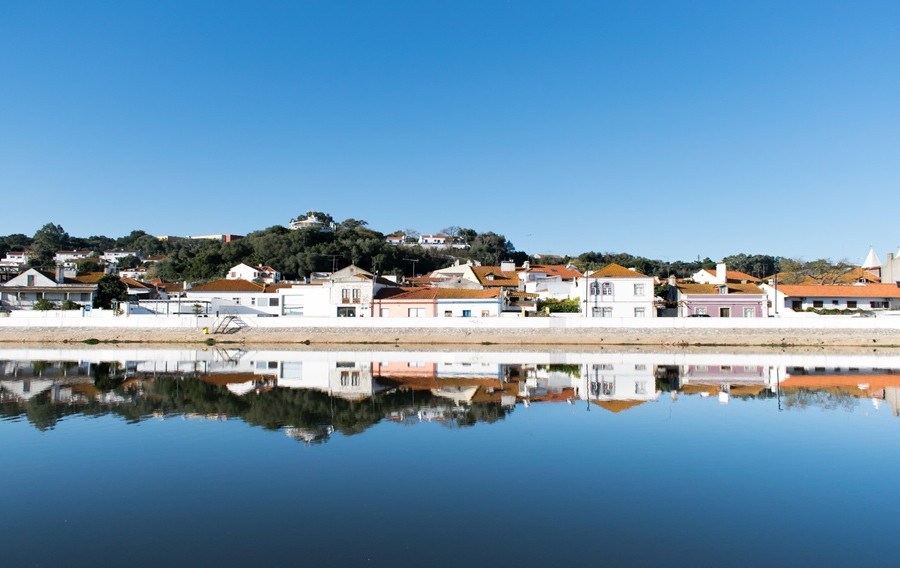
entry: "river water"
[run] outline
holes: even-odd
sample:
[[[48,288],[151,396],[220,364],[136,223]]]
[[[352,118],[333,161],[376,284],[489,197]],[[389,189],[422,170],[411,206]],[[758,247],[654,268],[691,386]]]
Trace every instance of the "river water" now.
[[[202,350],[95,348],[90,349],[0,349],[0,487],[4,488],[0,527],[3,566],[553,566],[571,563],[605,566],[895,566],[892,544],[900,495],[900,353],[544,352]]]

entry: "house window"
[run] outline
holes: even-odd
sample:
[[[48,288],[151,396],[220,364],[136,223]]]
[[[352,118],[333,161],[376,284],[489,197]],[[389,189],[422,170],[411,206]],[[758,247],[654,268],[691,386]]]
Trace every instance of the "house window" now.
[[[595,306],[596,307],[592,307],[592,317],[600,317],[600,308]]]
[[[417,317],[425,317],[425,308],[408,308],[408,317],[412,318]]]
[[[337,317],[356,317],[356,309],[353,307],[337,307]]]
[[[638,318],[642,318],[645,317],[645,308],[643,307],[635,307],[634,310],[634,317]]]
[[[599,295],[599,290],[600,290],[598,282],[592,282],[590,286],[590,295],[593,296]]]
[[[350,298],[350,290],[348,289],[342,289],[341,292],[341,298],[343,303],[348,303]]]
[[[634,295],[637,296],[643,296],[645,292],[645,285],[642,283],[638,283],[634,284]]]
[[[452,317],[452,310],[445,310],[444,313],[444,317]]]
[[[731,314],[730,307],[720,307],[719,310],[719,317],[723,317],[726,318],[731,317]]]
[[[613,313],[612,314],[613,311],[611,307],[602,307],[601,310],[600,317],[602,317],[607,318],[612,317]]]
[[[358,289],[353,289],[352,292],[352,299],[353,303],[359,303],[360,301],[360,290]]]
[[[379,312],[380,317],[389,317],[390,315],[390,309],[388,308],[381,308]]]
[[[26,286],[30,287],[34,287],[35,277],[32,275],[28,275],[26,278]]]
[[[838,305],[839,303],[839,301],[837,300],[832,300],[832,305]]]
[[[744,307],[743,312],[743,317],[748,318],[757,316],[756,315],[756,309],[753,307]]]
[[[269,306],[275,307],[279,306],[279,299],[277,298],[269,298]]]
[[[704,306],[705,307],[698,307],[694,308],[694,314],[699,315],[708,315],[708,308]]]
[[[463,310],[462,313],[462,317],[471,317],[472,315],[472,314],[471,310]]]
[[[608,282],[605,282],[601,284],[602,295],[607,296],[611,296],[613,293],[613,287],[612,283]]]
[[[823,301],[821,300],[814,300],[813,303],[813,307],[816,308],[822,308],[823,306]]]
[[[482,310],[481,315],[481,317],[490,317],[490,311],[488,310]]]
[[[849,300],[847,302],[847,308],[852,309],[858,308],[857,307],[857,301],[853,301]]]
[[[647,395],[647,382],[645,381],[635,382],[635,395]]]

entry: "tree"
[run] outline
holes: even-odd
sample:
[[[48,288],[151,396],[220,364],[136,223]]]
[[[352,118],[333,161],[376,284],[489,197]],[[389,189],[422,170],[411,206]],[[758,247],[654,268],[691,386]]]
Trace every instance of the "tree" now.
[[[41,266],[50,266],[54,265],[54,256],[57,251],[66,248],[69,244],[69,237],[62,226],[51,223],[47,223],[36,232],[33,238],[31,248],[35,255]]]
[[[94,297],[93,308],[99,308],[108,309],[112,307],[114,301],[120,302],[125,300],[127,296],[127,287],[118,277],[108,274],[100,278],[97,283],[98,287]]]
[[[138,257],[133,255],[129,255],[118,260],[117,265],[119,269],[133,269],[141,265],[141,261]]]

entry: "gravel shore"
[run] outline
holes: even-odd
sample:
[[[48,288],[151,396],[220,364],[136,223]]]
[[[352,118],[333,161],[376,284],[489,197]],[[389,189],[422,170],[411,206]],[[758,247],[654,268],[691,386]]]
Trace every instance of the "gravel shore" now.
[[[241,344],[297,345],[301,344],[342,345],[462,345],[555,346],[628,345],[682,346],[797,346],[900,347],[900,330],[890,329],[858,330],[824,329],[808,330],[786,329],[768,329],[714,330],[604,329],[514,330],[508,329],[486,330],[388,328],[379,330],[348,328],[242,329],[234,333],[209,335],[195,329],[91,328],[0,328],[0,343],[11,344],[106,342],[172,344],[236,343]]]

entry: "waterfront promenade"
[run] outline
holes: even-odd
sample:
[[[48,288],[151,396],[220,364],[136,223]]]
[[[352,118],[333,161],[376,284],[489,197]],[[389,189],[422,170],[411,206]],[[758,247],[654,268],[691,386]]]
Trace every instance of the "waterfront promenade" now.
[[[224,320],[211,317],[186,315],[174,316],[114,316],[111,312],[82,315],[78,312],[19,312],[0,319],[0,343],[57,343],[80,342],[92,339],[111,342],[168,343],[200,343],[204,342],[262,344],[395,344],[399,345],[486,344],[533,346],[544,345],[650,345],[673,346],[702,345],[793,346],[900,347],[900,317],[888,315],[869,318],[838,316],[766,318],[605,318],[555,317],[511,318],[302,318],[244,317],[222,329]]]

